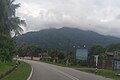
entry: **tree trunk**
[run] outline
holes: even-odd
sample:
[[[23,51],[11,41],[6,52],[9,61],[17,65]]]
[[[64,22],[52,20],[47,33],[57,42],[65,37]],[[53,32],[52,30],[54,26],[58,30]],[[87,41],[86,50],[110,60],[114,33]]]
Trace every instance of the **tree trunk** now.
[[[31,60],[33,60],[33,56],[31,56]]]

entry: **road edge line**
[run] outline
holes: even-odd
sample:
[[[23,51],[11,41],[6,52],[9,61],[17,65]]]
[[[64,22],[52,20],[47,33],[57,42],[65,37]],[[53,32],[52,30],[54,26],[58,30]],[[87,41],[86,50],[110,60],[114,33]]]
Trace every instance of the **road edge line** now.
[[[29,80],[30,80],[32,76],[33,72],[33,67],[31,65],[31,69],[32,69],[30,74],[28,78],[26,79]]]

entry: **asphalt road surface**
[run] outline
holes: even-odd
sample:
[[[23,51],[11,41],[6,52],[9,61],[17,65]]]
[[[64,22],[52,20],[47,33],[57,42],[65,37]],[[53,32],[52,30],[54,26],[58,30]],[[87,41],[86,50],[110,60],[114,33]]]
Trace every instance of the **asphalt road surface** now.
[[[28,63],[33,67],[33,72],[32,76],[30,80],[112,80],[107,78],[106,78],[92,74],[84,72],[79,71],[71,68],[62,67],[49,64],[41,62],[26,60],[24,61]]]

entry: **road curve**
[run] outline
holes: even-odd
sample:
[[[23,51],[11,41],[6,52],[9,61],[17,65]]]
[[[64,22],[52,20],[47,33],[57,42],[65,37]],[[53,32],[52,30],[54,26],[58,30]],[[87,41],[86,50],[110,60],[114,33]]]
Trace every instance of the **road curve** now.
[[[33,72],[32,76],[30,80],[112,80],[107,78],[106,78],[92,74],[84,72],[83,72],[76,70],[75,70],[71,68],[62,67],[58,66],[45,63],[41,62],[27,60],[23,60],[26,62],[30,64],[33,68]]]

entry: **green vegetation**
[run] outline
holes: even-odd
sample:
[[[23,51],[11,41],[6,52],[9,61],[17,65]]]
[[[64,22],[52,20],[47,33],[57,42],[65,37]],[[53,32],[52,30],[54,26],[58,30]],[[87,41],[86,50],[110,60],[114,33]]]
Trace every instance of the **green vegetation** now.
[[[40,52],[41,54],[41,48],[40,48],[37,46],[33,44],[31,44],[27,45],[29,44],[23,44],[18,48],[17,52],[18,51],[19,56],[23,57],[27,55],[28,56],[38,56],[39,54]]]
[[[108,46],[108,50],[106,50],[112,52],[115,51],[120,51],[120,43],[113,43]]]
[[[86,68],[88,66],[84,66],[77,64],[79,65],[74,65],[68,64],[68,65],[61,63],[57,63],[45,61],[42,61],[46,63],[55,65],[64,67],[77,68]]]
[[[8,36],[6,35],[0,34],[0,61],[4,62],[7,61],[11,61],[15,53],[15,41]]]
[[[23,32],[23,29],[19,26],[26,26],[26,25],[25,21],[20,19],[20,17],[16,16],[16,9],[20,7],[20,6],[19,2],[17,5],[15,2],[15,0],[0,0],[0,73],[4,72],[10,69],[14,66],[15,66],[15,62],[13,60],[13,56],[15,56],[17,54],[16,49],[16,43],[15,38],[12,38],[11,36],[11,32],[14,32],[15,36],[14,34],[15,37],[19,35]],[[2,80],[26,80],[26,79],[28,76],[31,68],[29,67],[31,66],[25,63],[23,61],[22,64],[19,66],[18,71],[15,71],[13,72],[4,79]]]
[[[119,80],[120,78],[120,76],[116,76],[116,74],[120,73],[120,71],[114,71],[110,70],[98,69],[98,73],[95,73],[95,68],[78,68],[80,69],[76,69],[78,70],[91,73],[98,75],[103,76],[107,78],[110,78],[115,80]]]
[[[2,63],[0,61],[0,74],[10,69],[14,66],[15,66],[15,61],[10,62]]]
[[[16,52],[15,48],[16,46],[15,40],[11,37],[11,32],[14,32],[16,37],[18,35],[24,30],[20,27],[21,25],[24,26],[26,25],[24,20],[21,20],[20,17],[16,16],[16,10],[19,6],[20,8],[20,4],[15,4],[15,2],[14,4],[15,0],[0,0],[0,61],[4,62],[9,61],[11,61]]]
[[[102,45],[93,45],[90,49],[90,55],[100,55],[100,54],[105,52],[105,48],[102,47]]]
[[[16,72],[16,70],[11,73],[4,78],[0,80],[27,80],[27,79],[30,74],[31,70],[31,66],[28,64],[24,62],[20,62],[22,63],[18,66],[18,70]]]

